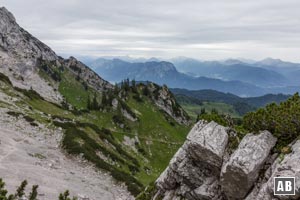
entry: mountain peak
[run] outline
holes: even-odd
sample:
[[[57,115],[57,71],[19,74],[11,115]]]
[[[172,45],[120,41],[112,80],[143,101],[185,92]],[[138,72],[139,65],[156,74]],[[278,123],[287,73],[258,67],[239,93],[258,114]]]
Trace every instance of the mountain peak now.
[[[11,56],[20,58],[17,60],[27,63],[28,60],[34,61],[35,59],[40,58],[47,60],[56,60],[57,58],[56,54],[46,45],[34,37],[18,25],[15,18],[12,13],[8,11],[5,7],[0,7],[0,46]]]
[[[5,7],[0,7],[0,13],[1,19],[0,17],[1,22],[5,20],[9,20],[11,22],[16,22],[16,20],[12,13],[8,11]]]
[[[272,65],[277,64],[283,62],[282,60],[278,59],[276,59],[268,57],[269,58],[266,58],[259,62],[266,65]]]
[[[5,7],[1,7],[0,10],[0,34],[1,38],[5,37],[5,35],[9,33],[11,30],[16,24],[16,20],[12,13],[8,11]]]
[[[162,66],[162,70],[165,71],[177,71],[177,70],[173,64],[169,62],[165,61],[158,62],[154,61],[151,62],[155,62],[158,63]]]

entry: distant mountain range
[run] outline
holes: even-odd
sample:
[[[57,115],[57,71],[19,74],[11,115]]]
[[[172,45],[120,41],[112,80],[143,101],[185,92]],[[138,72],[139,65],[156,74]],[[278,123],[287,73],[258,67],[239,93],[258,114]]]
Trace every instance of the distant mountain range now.
[[[300,66],[297,64],[284,62],[279,60],[271,59],[267,59],[260,62],[249,62],[231,59],[224,61],[200,61],[188,58],[184,58],[170,59],[171,62],[161,61],[155,58],[150,58],[154,61],[137,62],[144,59],[133,60],[135,59],[126,59],[133,61],[130,62],[119,59],[114,59],[100,58],[86,63],[91,67],[99,74],[107,80],[114,82],[119,82],[127,78],[139,81],[151,81],[161,85],[165,84],[170,87],[175,88],[183,88],[191,90],[195,90],[210,89],[245,97],[264,95],[270,93],[279,94],[277,93],[292,94],[300,90],[300,86],[295,86],[298,82],[295,78],[291,78],[296,72],[300,72]],[[271,70],[272,63],[274,63],[276,70]]]
[[[199,76],[203,76],[211,78],[217,78],[223,80],[236,80],[244,82],[255,85],[261,87],[278,87],[294,85],[300,83],[288,76],[287,77],[288,73],[282,73],[288,70],[287,69],[279,70],[273,70],[273,63],[277,62],[278,60],[269,59],[264,60],[260,62],[250,63],[246,63],[242,61],[238,60],[230,59],[222,62],[220,61],[200,61],[193,59],[188,58],[184,59],[173,59],[172,62],[176,67],[179,71],[196,77]],[[294,67],[289,71],[300,70],[300,66]],[[279,67],[281,69],[283,68]]]
[[[263,89],[253,85],[239,81],[225,81],[218,79],[203,77],[193,77],[183,73],[178,72],[174,65],[172,63],[163,61],[157,62],[156,61],[141,63],[134,63],[126,62],[122,60],[118,59],[109,60],[105,59],[99,59],[90,65],[95,71],[107,80],[114,82],[119,82],[125,79],[125,78],[134,79],[138,81],[151,81],[161,85],[165,84],[170,87],[177,88],[184,88],[194,90],[205,89],[209,88],[215,90],[233,93],[242,96],[259,96],[265,93]]]
[[[279,103],[288,99],[291,95],[275,94],[269,94],[262,96],[258,97],[254,97],[242,98],[238,96],[234,95],[230,93],[224,93],[213,90],[194,90],[194,91],[183,89],[176,89],[171,89],[171,90],[178,102],[182,105],[198,105],[202,106],[204,102],[209,102],[224,103],[232,106],[235,111],[241,116],[247,113],[255,110],[258,108],[263,107],[273,102],[275,103]]]
[[[220,92],[213,90],[192,90],[173,88],[174,89],[169,89],[176,95],[184,95],[198,100],[204,102],[202,101],[220,102],[233,105],[233,104],[240,103],[246,103],[251,106],[254,107],[259,108],[257,107],[262,107],[272,102],[279,103],[283,101],[284,101],[290,97],[290,95],[278,94],[269,94],[258,97],[251,97],[243,98],[230,93],[226,93]]]

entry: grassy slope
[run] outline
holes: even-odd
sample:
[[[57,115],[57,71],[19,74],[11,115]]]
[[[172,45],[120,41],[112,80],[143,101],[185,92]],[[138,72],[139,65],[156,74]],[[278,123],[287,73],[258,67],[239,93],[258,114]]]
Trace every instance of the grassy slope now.
[[[89,90],[85,90],[83,84],[78,81],[74,78],[74,74],[66,70],[62,73],[62,80],[59,85],[59,92],[63,95],[64,95],[67,101],[68,102],[72,105],[79,109],[83,109],[86,108],[87,103],[87,99],[89,95],[92,96],[94,95],[95,91],[90,89]]]
[[[240,117],[240,116],[235,110],[233,106],[228,104],[215,102],[203,102],[203,105],[189,104],[181,104],[181,105],[190,116],[194,119],[198,118],[197,117],[197,114],[200,114],[201,109],[203,109],[203,107],[206,111],[211,112],[212,109],[216,109],[220,114],[228,114],[232,116],[233,117]]]
[[[170,125],[170,124],[166,119],[167,115],[156,108],[153,104],[149,99],[145,99],[143,103],[139,103],[134,100],[131,97],[128,104],[131,108],[135,108],[140,114],[139,116],[140,122],[133,125],[133,130],[138,132],[137,133],[141,142],[141,146],[145,149],[147,153],[146,158],[150,163],[143,162],[144,166],[150,168],[153,174],[148,175],[143,172],[143,173],[138,174],[139,179],[144,183],[147,184],[156,179],[159,174],[163,171],[168,164],[171,158],[184,141],[189,128],[179,125],[173,121],[175,126]]]

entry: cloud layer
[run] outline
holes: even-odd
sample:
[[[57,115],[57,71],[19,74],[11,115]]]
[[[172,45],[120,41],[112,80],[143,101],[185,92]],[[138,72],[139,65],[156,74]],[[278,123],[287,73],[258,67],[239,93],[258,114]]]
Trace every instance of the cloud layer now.
[[[186,56],[201,59],[220,59],[232,57],[242,57],[256,59],[261,59],[265,57],[272,57],[295,61],[300,61],[299,53],[300,49],[300,0],[268,0],[252,1],[230,0],[215,1],[197,0],[180,1],[176,0],[70,0],[63,1],[59,0],[46,1],[38,0],[21,1],[17,0],[3,0],[3,6],[8,8],[16,17],[20,25],[54,49],[57,53],[73,55],[86,55],[93,56],[114,55],[118,56],[125,55],[151,57],[165,57]]]

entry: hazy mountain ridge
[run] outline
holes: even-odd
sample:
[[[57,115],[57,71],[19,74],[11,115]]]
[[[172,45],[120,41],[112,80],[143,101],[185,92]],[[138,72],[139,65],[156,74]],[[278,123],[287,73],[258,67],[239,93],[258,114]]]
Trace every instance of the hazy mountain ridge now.
[[[157,62],[155,61],[143,63],[131,63],[127,62],[117,59],[110,60],[104,59],[99,59],[90,65],[97,73],[102,75],[105,79],[114,82],[119,82],[127,78],[132,79],[139,81],[151,81],[161,85],[165,84],[169,87],[178,88],[185,88],[193,90],[206,89],[212,89],[225,92],[230,92],[242,96],[258,96],[266,93],[265,89],[250,84],[237,81],[225,81],[218,79],[203,77],[192,77],[178,71],[172,63],[163,61]]]
[[[257,63],[253,64],[245,63],[242,61],[234,59],[229,59],[222,62],[220,61],[200,61],[193,59],[187,59],[178,60],[174,59],[173,63],[179,71],[186,73],[194,74],[196,76],[203,76],[222,79],[223,80],[237,80],[255,85],[262,87],[273,87],[293,85],[293,82],[286,77],[280,73],[275,71],[271,68],[264,68]]]
[[[151,81],[161,85],[165,84],[173,88],[183,88],[193,90],[211,89],[226,93],[228,92],[240,96],[260,96],[271,93],[276,94],[281,93],[288,94],[292,94],[300,90],[300,86],[290,86],[292,79],[287,78],[278,72],[256,66],[259,63],[246,64],[241,61],[232,59],[221,62],[219,61],[199,61],[187,58],[173,59],[177,66],[175,67],[171,62],[159,61],[144,62],[144,63],[137,62],[133,63],[124,61],[119,59],[112,59],[112,60],[101,58],[91,62],[90,66],[98,73],[111,82],[119,82],[122,80],[127,78],[139,81]],[[185,66],[186,69],[185,73],[178,72],[177,68],[182,70],[178,65]],[[198,77],[200,73],[202,77]],[[226,77],[227,80],[222,80]],[[293,69],[298,69],[294,67]]]

